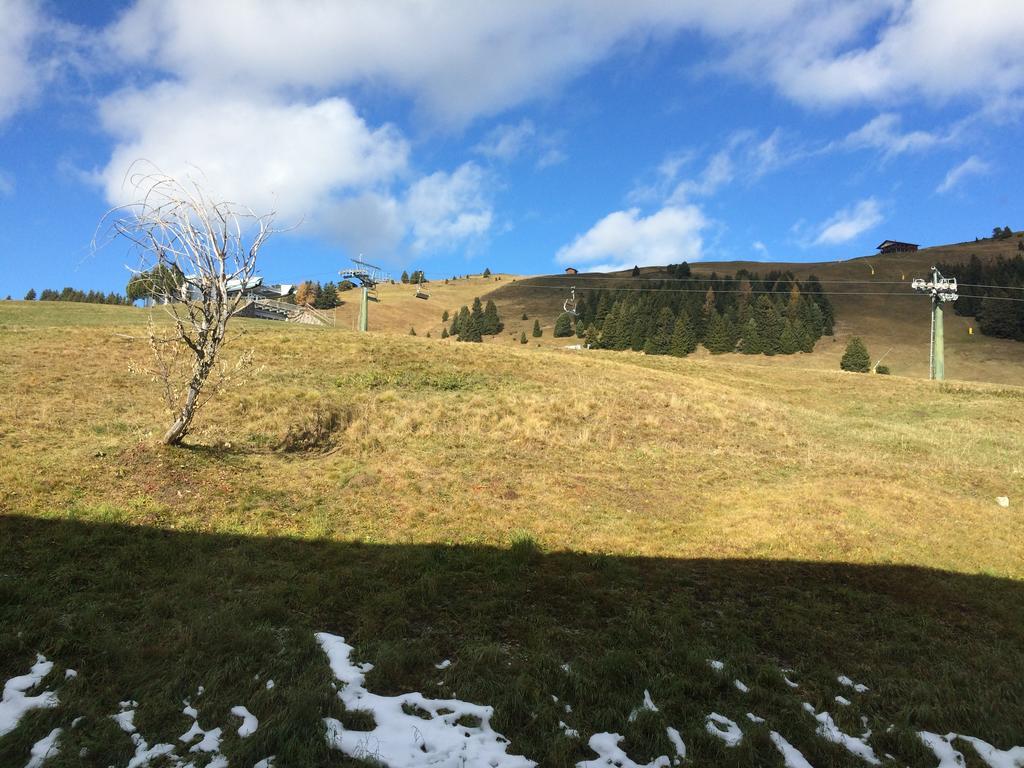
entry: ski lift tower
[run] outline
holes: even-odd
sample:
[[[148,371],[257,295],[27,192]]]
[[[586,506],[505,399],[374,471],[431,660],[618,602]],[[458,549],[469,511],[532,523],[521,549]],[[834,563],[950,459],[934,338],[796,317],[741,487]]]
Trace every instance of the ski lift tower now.
[[[932,302],[930,357],[930,379],[940,381],[944,379],[944,356],[943,303],[954,301],[958,298],[957,278],[944,278],[933,265],[931,280],[927,281],[921,278],[915,278],[912,282],[912,287],[915,291],[930,294]]]
[[[340,271],[341,279],[356,280],[360,285],[361,298],[358,322],[358,330],[365,333],[368,329],[368,303],[370,299],[378,301],[374,289],[378,283],[382,282],[385,278],[382,268],[359,259],[352,259],[354,267]]]

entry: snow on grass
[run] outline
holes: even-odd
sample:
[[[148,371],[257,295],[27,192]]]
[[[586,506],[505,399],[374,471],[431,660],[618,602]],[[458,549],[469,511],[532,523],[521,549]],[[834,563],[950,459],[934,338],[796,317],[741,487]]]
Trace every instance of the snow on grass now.
[[[559,720],[559,727],[568,738],[579,738],[579,734],[578,730],[572,728],[567,724],[563,721]]]
[[[1018,746],[1005,750],[1000,750],[985,741],[974,737],[959,735],[958,738],[971,743],[979,756],[990,768],[1024,768],[1024,746]]]
[[[174,755],[174,744],[158,743],[151,748],[134,726],[134,709],[128,709],[138,704],[134,701],[124,701],[120,703],[121,710],[118,714],[110,716],[124,732],[128,734],[136,748],[135,754],[127,764],[127,768],[141,768],[148,765],[154,760],[161,757]]]
[[[705,725],[707,732],[723,741],[727,747],[735,747],[739,745],[743,737],[743,733],[737,724],[730,719],[722,715],[713,712],[706,717]]]
[[[755,724],[763,724],[766,722],[764,718],[758,716],[752,713],[748,712],[746,716],[749,721]]]
[[[771,731],[769,735],[771,740],[783,757],[785,768],[813,768],[800,752],[794,747],[783,737],[777,732]]]
[[[273,679],[268,679],[266,682],[265,686],[266,690],[271,690],[275,687],[275,683]]]
[[[597,733],[590,737],[588,744],[591,750],[598,754],[598,758],[578,762],[575,768],[607,768],[614,765],[618,768],[669,768],[672,764],[670,758],[664,755],[658,757],[649,763],[643,764],[638,763],[631,759],[619,745],[623,741],[623,737],[619,733]]]
[[[838,729],[827,710],[817,714],[810,703],[804,703],[802,707],[818,721],[817,734],[826,740],[843,747],[852,754],[859,757],[871,765],[880,765],[881,761],[876,756],[873,749],[862,739],[847,734]]]
[[[749,692],[749,688],[743,682],[738,679],[734,679],[734,685],[738,691],[745,694]]]
[[[710,658],[707,662],[710,667],[717,672],[720,672],[724,670],[724,663],[718,660],[710,660]]]
[[[840,695],[836,695],[834,699],[837,704],[844,706],[851,706],[851,701]]]
[[[642,711],[658,712],[659,711],[653,702],[649,690],[645,689],[643,701],[640,706],[631,712],[628,719],[629,722],[634,722]]]
[[[369,663],[357,664],[351,661],[352,647],[339,636],[321,632],[314,636],[327,656],[334,677],[341,684],[338,696],[347,710],[368,712],[373,716],[375,727],[365,731],[348,730],[336,718],[324,718],[329,746],[351,757],[376,760],[389,768],[413,768],[417,766],[455,764],[490,766],[494,768],[531,768],[537,764],[525,757],[506,753],[510,742],[490,727],[493,708],[453,699],[432,699],[416,692],[393,696],[385,696],[372,693],[365,689],[365,675],[373,668]]]
[[[64,729],[58,727],[53,729],[49,734],[38,741],[31,748],[30,759],[24,768],[40,768],[49,757],[56,756],[59,751],[57,742]]]
[[[783,680],[787,686],[794,689],[799,687],[797,683],[791,680],[784,674],[783,676]]]
[[[435,665],[435,669],[442,670],[449,668],[452,662],[448,659],[447,659]]]
[[[59,702],[57,695],[54,691],[45,691],[33,697],[25,694],[40,683],[53,668],[53,663],[47,660],[44,656],[37,654],[36,661],[27,674],[11,678],[5,683],[0,707],[0,738],[14,729],[21,718],[28,712],[35,709],[54,708]]]
[[[667,727],[666,730],[667,735],[675,750],[679,760],[685,759],[686,755],[686,747],[679,731],[672,727]]]
[[[244,720],[237,730],[238,736],[245,739],[257,730],[259,723],[258,719],[244,706],[238,705],[230,709],[231,714]]]
[[[939,760],[938,768],[963,768],[966,764],[963,754],[954,748],[951,743],[956,734],[951,733],[944,736],[926,731],[922,731],[917,733],[920,739],[934,754]]]
[[[837,676],[837,681],[841,684],[852,689],[858,693],[863,693],[869,690],[868,686],[858,683],[854,683],[852,679],[844,675]]]

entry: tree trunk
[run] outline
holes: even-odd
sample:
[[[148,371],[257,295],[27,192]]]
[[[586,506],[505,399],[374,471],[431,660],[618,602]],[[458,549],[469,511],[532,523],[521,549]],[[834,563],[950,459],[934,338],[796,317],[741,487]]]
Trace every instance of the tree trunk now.
[[[200,393],[210,371],[210,366],[204,362],[197,370],[190,383],[185,402],[177,418],[162,438],[163,445],[177,445],[181,443],[187,432],[196,410]]]

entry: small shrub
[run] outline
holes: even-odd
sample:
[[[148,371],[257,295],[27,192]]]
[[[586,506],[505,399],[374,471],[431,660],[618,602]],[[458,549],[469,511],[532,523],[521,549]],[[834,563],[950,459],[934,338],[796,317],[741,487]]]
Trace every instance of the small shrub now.
[[[889,375],[891,372],[888,366],[880,364],[876,366],[875,371],[876,374],[885,375]]]
[[[347,426],[351,419],[351,413],[332,405],[319,405],[298,421],[289,425],[284,434],[273,447],[276,451],[287,452],[308,452],[327,451],[332,447],[335,433]]]

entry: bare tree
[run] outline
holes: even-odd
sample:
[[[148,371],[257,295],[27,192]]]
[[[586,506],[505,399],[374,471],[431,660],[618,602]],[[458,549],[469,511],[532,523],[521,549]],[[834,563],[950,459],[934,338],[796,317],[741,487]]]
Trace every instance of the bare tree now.
[[[242,355],[232,367],[219,360],[222,347],[230,341],[226,330],[231,317],[239,308],[254,277],[259,250],[274,230],[271,226],[274,214],[258,215],[244,206],[214,198],[201,184],[191,179],[181,181],[160,173],[135,175],[130,181],[138,193],[137,201],[110,210],[103,219],[112,225],[113,235],[128,239],[141,258],[137,275],[174,274],[177,280],[150,280],[150,291],[171,318],[170,328],[151,322],[149,337],[155,364],[146,370],[157,378],[174,421],[161,439],[164,444],[178,445],[186,435],[197,410],[251,363],[251,355]]]

